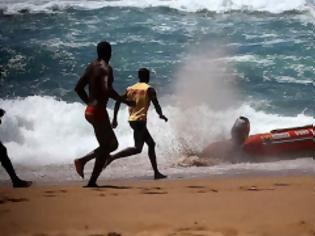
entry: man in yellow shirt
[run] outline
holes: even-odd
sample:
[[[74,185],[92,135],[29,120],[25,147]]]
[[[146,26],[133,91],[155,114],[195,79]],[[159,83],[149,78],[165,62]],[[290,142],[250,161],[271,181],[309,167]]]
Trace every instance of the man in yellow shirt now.
[[[159,117],[167,122],[168,120],[163,114],[157,98],[155,89],[149,85],[150,75],[150,71],[145,68],[141,68],[138,72],[139,82],[130,87],[128,87],[126,92],[123,96],[124,98],[135,102],[135,106],[129,108],[129,123],[131,127],[134,131],[134,135],[135,147],[129,147],[111,156],[107,162],[106,166],[112,162],[113,160],[137,154],[141,153],[145,142],[148,146],[148,152],[151,164],[154,171],[154,178],[157,179],[165,178],[168,176],[161,174],[157,167],[156,157],[155,150],[155,142],[151,136],[148,130],[146,125],[147,121],[147,113],[151,102],[151,100]],[[117,121],[117,115],[119,110],[120,104],[118,100],[115,105],[114,111],[114,115],[112,123],[113,128],[116,128],[118,124]]]

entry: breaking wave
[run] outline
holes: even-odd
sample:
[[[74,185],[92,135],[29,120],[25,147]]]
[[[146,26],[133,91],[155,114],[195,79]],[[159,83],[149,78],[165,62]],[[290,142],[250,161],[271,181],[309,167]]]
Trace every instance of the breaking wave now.
[[[165,7],[187,12],[196,12],[205,10],[212,12],[220,13],[232,11],[243,11],[266,12],[277,14],[289,11],[305,11],[312,10],[314,4],[313,0],[308,1],[306,0],[281,0],[277,1],[269,0],[254,0],[250,1],[238,0],[146,0],[146,1],[130,0],[64,0],[0,0],[0,9],[6,14],[15,14],[21,12],[29,12],[33,13],[44,12],[51,12],[70,8],[87,10],[100,9],[106,7],[135,7],[139,8],[158,7]]]

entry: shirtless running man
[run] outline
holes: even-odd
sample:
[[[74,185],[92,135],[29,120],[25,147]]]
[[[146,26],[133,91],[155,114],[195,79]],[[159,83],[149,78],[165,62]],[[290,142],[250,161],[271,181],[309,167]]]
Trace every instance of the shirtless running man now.
[[[105,41],[99,43],[97,46],[97,50],[98,58],[94,61],[90,63],[85,72],[76,85],[75,90],[79,96],[87,106],[85,112],[85,118],[94,128],[95,135],[99,144],[99,147],[83,157],[75,160],[74,162],[77,173],[83,178],[84,176],[84,167],[87,162],[95,158],[95,162],[93,171],[87,186],[85,187],[98,187],[96,182],[101,172],[105,162],[111,152],[117,149],[118,143],[115,135],[111,127],[108,114],[106,108],[108,99],[111,98],[117,101],[126,103],[127,105],[131,105],[132,103],[123,98],[113,89],[112,84],[114,79],[112,67],[108,64],[111,57],[111,45]],[[89,91],[87,94],[84,87],[88,86]]]

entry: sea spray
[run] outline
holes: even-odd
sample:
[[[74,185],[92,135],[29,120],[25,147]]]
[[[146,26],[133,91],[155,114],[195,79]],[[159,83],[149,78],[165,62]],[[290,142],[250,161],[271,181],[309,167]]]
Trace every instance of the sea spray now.
[[[175,131],[178,140],[187,154],[194,154],[200,152],[207,142],[214,140],[225,139],[229,129],[225,124],[232,123],[235,118],[241,114],[233,113],[241,104],[238,90],[236,77],[232,70],[231,65],[222,60],[217,60],[227,56],[227,50],[219,43],[203,43],[197,47],[192,49],[175,74],[175,89],[176,105],[180,110],[180,115],[176,117],[174,121]],[[230,115],[226,119],[218,118],[225,115],[225,113]]]

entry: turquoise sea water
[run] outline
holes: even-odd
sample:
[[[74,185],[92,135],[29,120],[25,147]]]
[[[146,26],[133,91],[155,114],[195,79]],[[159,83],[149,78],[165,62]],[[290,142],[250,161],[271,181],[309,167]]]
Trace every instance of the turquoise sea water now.
[[[189,52],[203,43],[211,44],[215,47],[218,42],[227,52],[226,59],[234,69],[244,100],[268,100],[269,106],[263,109],[292,115],[305,110],[306,114],[314,115],[314,74],[315,45],[314,40],[314,24],[303,17],[303,12],[291,12],[274,15],[269,13],[247,12],[235,12],[220,14],[205,12],[187,13],[167,8],[123,8],[107,7],[90,11],[69,9],[56,13],[21,14],[8,16],[4,15],[0,16],[0,32],[1,98],[10,98],[18,96],[47,95],[70,101],[77,100],[73,87],[87,64],[95,58],[95,45],[101,40],[107,40],[113,44],[113,55],[112,64],[115,70],[115,87],[120,91],[136,81],[136,71],[141,67],[147,67],[155,72],[153,82],[160,87],[161,93],[172,93],[171,87],[174,75]]]

